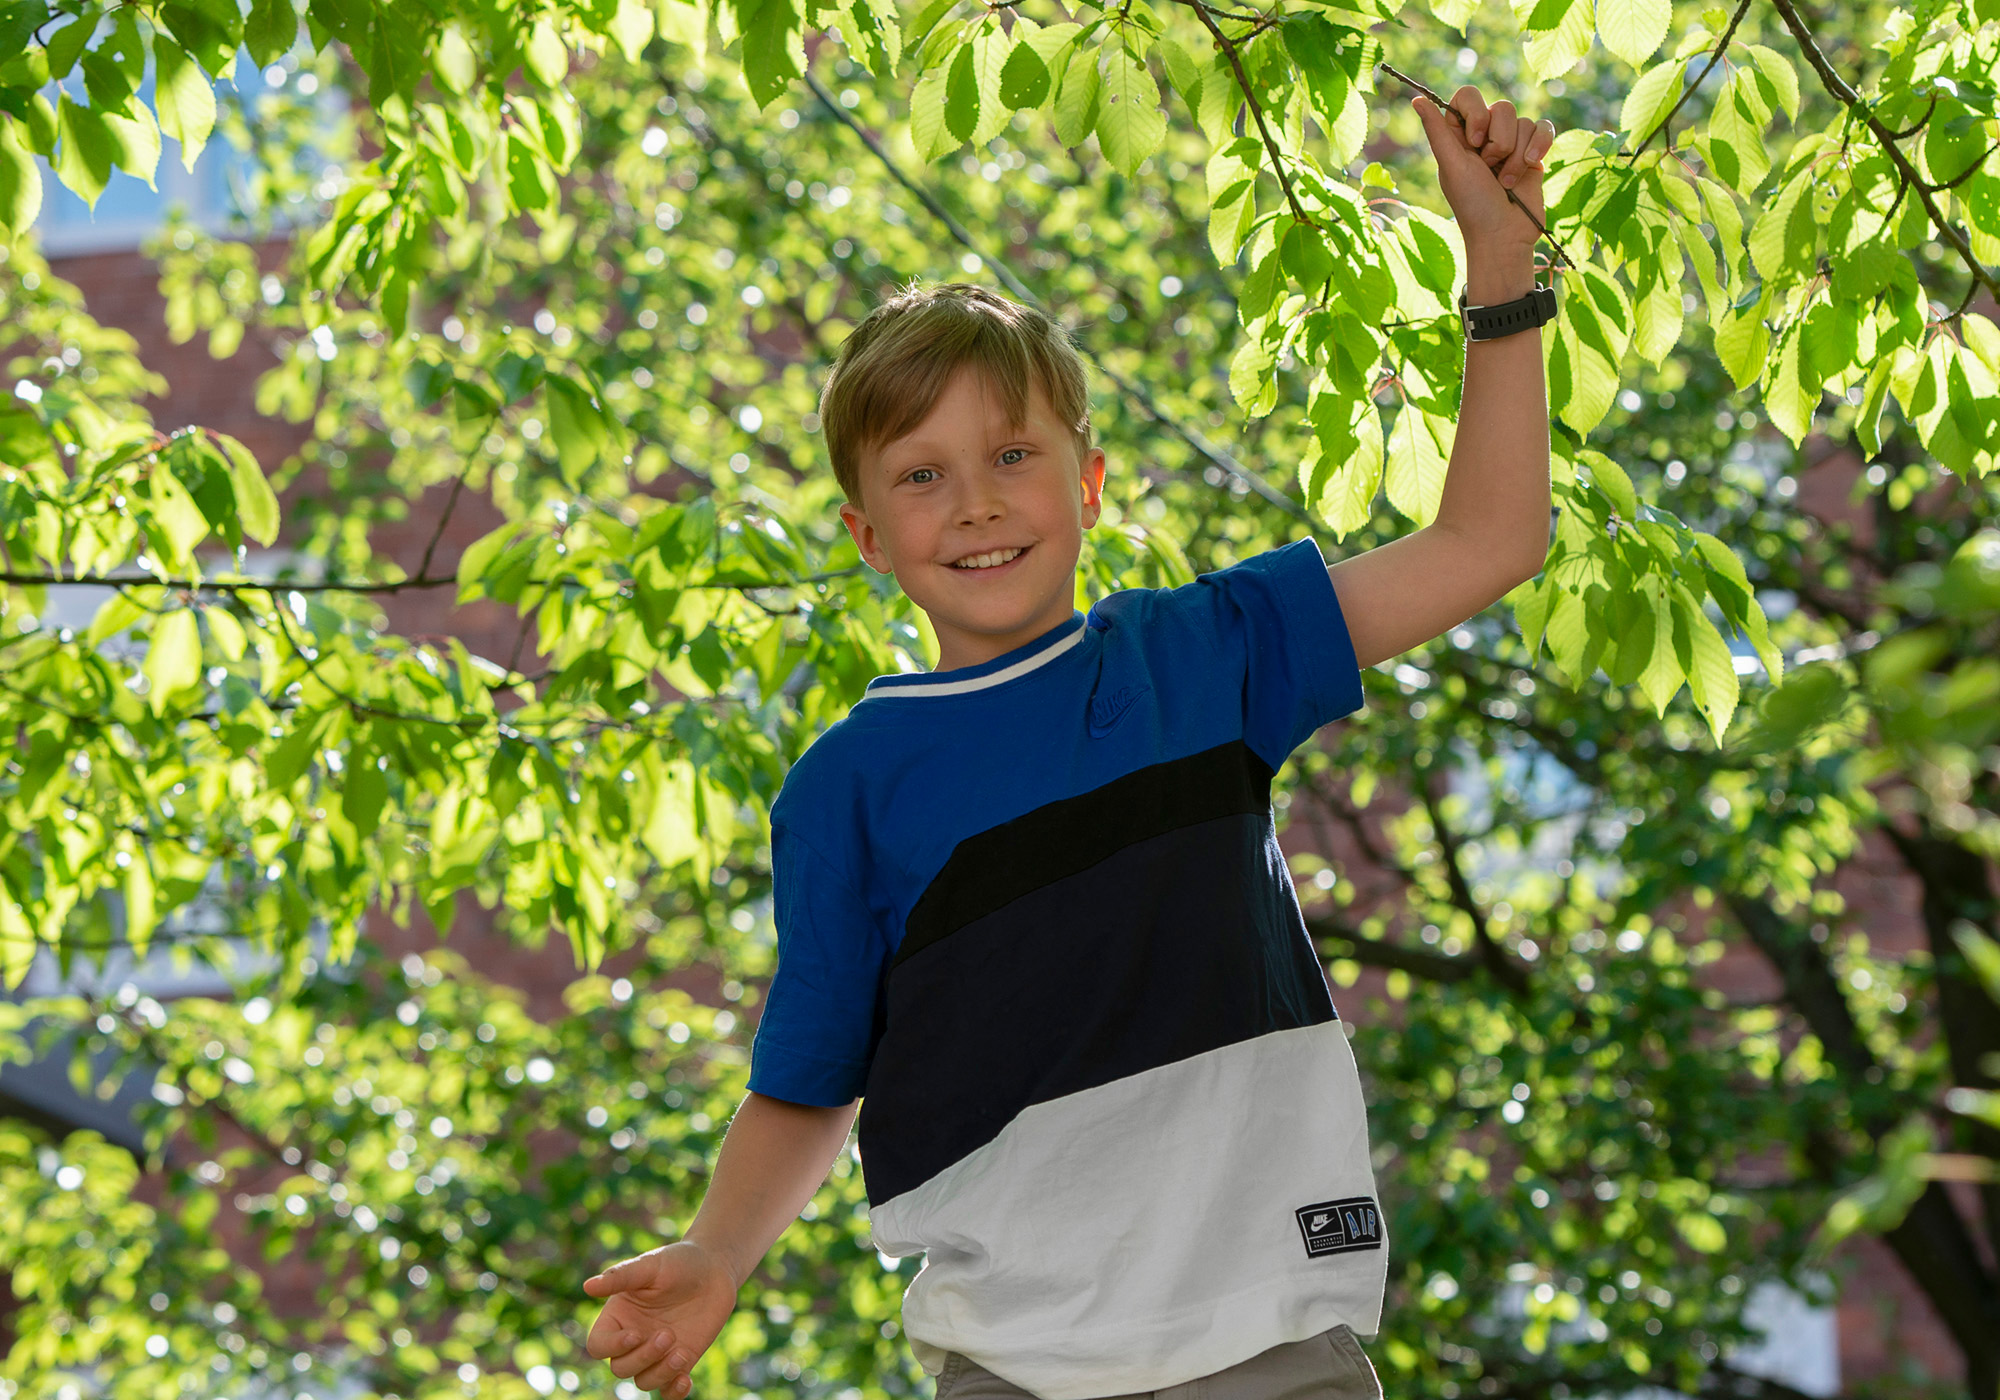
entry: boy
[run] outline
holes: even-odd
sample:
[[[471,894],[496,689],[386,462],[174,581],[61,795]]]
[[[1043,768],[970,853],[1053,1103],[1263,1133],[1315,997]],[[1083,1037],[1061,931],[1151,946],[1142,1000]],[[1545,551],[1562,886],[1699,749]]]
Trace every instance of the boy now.
[[[936,672],[883,678],[795,764],[771,815],[779,963],[757,1031],[748,1093],[728,1130],[705,1200],[683,1238],[586,1280],[586,1293],[608,1299],[587,1340],[618,1376],[680,1400],[753,1267],[820,1186],[855,1116],[876,1247],[927,1258],[904,1296],[904,1332],[942,1400],[1083,1400],[1173,1392],[1172,1400],[1271,1400],[1293,1394],[1365,1400],[1382,1392],[1355,1336],[1376,1332],[1387,1263],[1357,1073],[1274,835],[1268,784],[1295,746],[1363,701],[1358,671],[1441,635],[1535,574],[1547,551],[1549,443],[1540,336],[1541,301],[1472,327],[1457,444],[1433,524],[1328,568],[1308,538],[1171,590],[1132,590],[1072,611],[1080,537],[1098,518],[1106,455],[1090,443],[1084,368],[1058,325],[995,294],[958,284],[898,294],[856,327],[826,384],[821,414],[852,538],[930,617],[941,651]],[[1452,99],[1464,126],[1415,98],[1467,249],[1466,301],[1488,308],[1531,293],[1535,231],[1505,190],[1541,216],[1541,161],[1555,133],[1464,86]]]

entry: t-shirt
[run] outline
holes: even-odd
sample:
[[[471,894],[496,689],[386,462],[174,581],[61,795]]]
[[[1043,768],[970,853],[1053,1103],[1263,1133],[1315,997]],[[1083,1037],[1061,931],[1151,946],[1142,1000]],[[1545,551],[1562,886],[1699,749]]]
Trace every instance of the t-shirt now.
[[[1305,539],[1172,589],[1121,591],[1012,652],[975,667],[881,678],[793,766],[772,813],[778,963],[754,1042],[749,1089],[779,1099],[831,1107],[862,1098],[857,1137],[875,1246],[888,1256],[926,1255],[904,1296],[904,1330],[919,1364],[935,1375],[953,1350],[1045,1400],[1075,1400],[1164,1389],[1344,1323],[1363,1336],[1377,1332],[1387,1257],[1356,1067],[1275,836],[1269,783],[1295,746],[1363,701],[1351,640],[1317,545]]]

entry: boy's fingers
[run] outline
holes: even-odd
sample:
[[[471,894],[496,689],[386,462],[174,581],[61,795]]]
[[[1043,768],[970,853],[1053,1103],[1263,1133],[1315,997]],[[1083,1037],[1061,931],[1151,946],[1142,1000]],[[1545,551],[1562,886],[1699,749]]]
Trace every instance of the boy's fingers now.
[[[672,1364],[673,1356],[659,1360],[632,1377],[633,1383],[643,1390],[658,1391],[665,1395],[671,1396],[685,1392],[676,1390],[676,1386],[687,1380],[686,1365],[676,1366]]]
[[[1534,135],[1530,141],[1526,159],[1529,163],[1539,167],[1554,141],[1556,134],[1554,123],[1550,120],[1545,119],[1535,124]]]
[[[622,1379],[631,1379],[659,1363],[672,1343],[671,1333],[659,1332],[647,1338],[637,1347],[613,1359],[611,1365],[612,1373]]]
[[[1504,99],[1493,104],[1488,111],[1487,137],[1480,154],[1489,166],[1497,170],[1498,166],[1514,153],[1518,143],[1518,119],[1512,103]]]
[[[1464,85],[1451,98],[1450,105],[1465,117],[1464,137],[1466,144],[1476,152],[1486,143],[1489,121],[1489,111],[1477,88],[1470,85]]]
[[[1529,153],[1536,133],[1535,125],[1526,118],[1518,118],[1515,145],[1512,153],[1496,172],[1500,176],[1503,186],[1511,188],[1527,174]]]
[[[636,1286],[648,1280],[650,1272],[649,1268],[642,1259],[633,1259],[620,1262],[585,1280],[583,1286],[585,1291],[592,1296],[603,1296]]]

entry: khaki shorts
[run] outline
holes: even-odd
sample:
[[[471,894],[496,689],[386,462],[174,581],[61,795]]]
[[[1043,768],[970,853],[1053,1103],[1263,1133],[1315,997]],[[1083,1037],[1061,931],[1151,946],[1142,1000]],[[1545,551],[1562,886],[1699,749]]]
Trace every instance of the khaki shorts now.
[[[1383,1392],[1375,1372],[1349,1325],[1342,1324],[1306,1339],[1281,1344],[1221,1371],[1154,1392],[1109,1398],[1113,1400],[1171,1400],[1381,1400]],[[1032,1395],[958,1353],[949,1352],[936,1386],[935,1400],[1038,1400]]]

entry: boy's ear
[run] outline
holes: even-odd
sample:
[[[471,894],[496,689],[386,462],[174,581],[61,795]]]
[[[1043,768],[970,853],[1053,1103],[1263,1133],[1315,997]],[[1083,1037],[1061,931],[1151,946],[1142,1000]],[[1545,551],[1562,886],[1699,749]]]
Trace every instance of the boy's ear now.
[[[854,540],[864,561],[877,572],[886,575],[893,572],[886,552],[882,550],[878,534],[864,511],[852,502],[844,502],[839,508],[840,518]]]
[[[1093,527],[1101,513],[1103,488],[1106,470],[1106,454],[1102,448],[1093,447],[1085,457],[1082,467],[1081,478],[1083,515],[1082,523],[1085,528]]]

